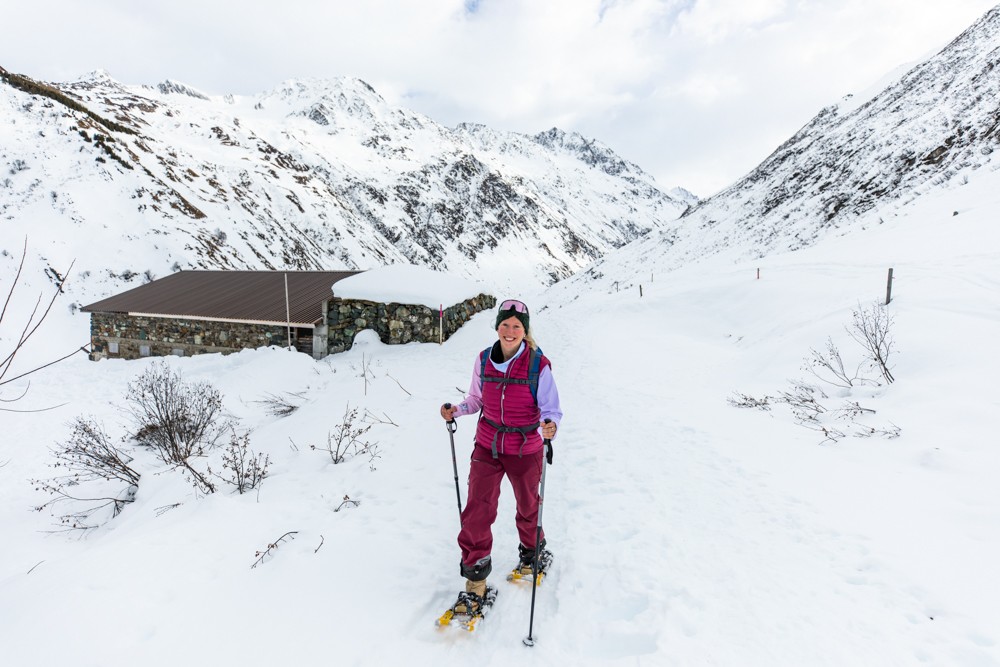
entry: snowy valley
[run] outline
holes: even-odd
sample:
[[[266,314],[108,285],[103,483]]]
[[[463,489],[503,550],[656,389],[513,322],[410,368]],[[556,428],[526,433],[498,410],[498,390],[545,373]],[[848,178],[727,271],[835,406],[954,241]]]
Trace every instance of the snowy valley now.
[[[447,130],[426,119],[386,108],[361,83],[291,84],[253,100],[205,100],[180,85],[138,90],[98,77],[65,87],[95,113],[140,130],[109,145],[132,169],[100,161],[87,118],[3,85],[5,159],[26,161],[0,193],[5,288],[28,235],[30,268],[3,322],[4,354],[39,295],[52,289],[45,270],[77,267],[40,340],[18,360],[25,369],[87,339],[87,320],[67,306],[122,287],[122,271],[164,273],[172,266],[329,268],[411,262],[483,281],[500,296],[522,296],[532,309],[532,330],[551,361],[565,411],[546,485],[544,524],[556,563],[537,595],[534,648],[524,647],[531,591],[501,581],[496,609],[474,634],[433,626],[460,586],[455,495],[449,437],[437,408],[466,391],[477,352],[494,340],[493,313],[481,313],[446,343],[386,346],[366,331],[350,351],[318,361],[279,348],[163,360],[90,362],[81,354],[0,389],[6,407],[45,411],[1,413],[0,522],[7,538],[0,557],[0,640],[9,665],[304,665],[1000,665],[1000,500],[996,378],[1000,376],[1000,129],[1000,11],[998,7],[938,54],[870,97],[826,109],[746,177],[705,202],[659,189],[641,170],[576,135],[553,132],[529,138],[468,126]],[[188,382],[209,382],[254,452],[270,460],[260,488],[241,494],[223,482],[209,494],[129,440],[136,427],[127,413],[130,384],[161,362]],[[28,481],[56,477],[51,449],[67,441],[81,416],[101,426],[141,473],[134,497],[114,518],[107,508],[92,531],[62,530],[56,512],[31,510],[52,498]],[[849,335],[854,312],[874,307],[890,317],[892,384],[865,363],[866,351]],[[846,387],[816,378],[809,361],[830,342],[866,380]],[[494,559],[502,571],[517,555],[513,500],[505,485],[495,529]],[[797,383],[813,385],[825,415],[813,421],[773,398]],[[336,462],[326,449],[353,409],[367,430],[346,460]],[[457,421],[459,478],[466,479],[474,418]],[[193,460],[199,471],[224,470],[221,447]],[[81,483],[81,494],[119,493],[120,483]],[[739,396],[773,399],[759,408],[739,408]],[[887,269],[893,270],[892,301],[885,306]],[[506,214],[533,224],[500,225]],[[865,410],[837,416],[851,402]]]

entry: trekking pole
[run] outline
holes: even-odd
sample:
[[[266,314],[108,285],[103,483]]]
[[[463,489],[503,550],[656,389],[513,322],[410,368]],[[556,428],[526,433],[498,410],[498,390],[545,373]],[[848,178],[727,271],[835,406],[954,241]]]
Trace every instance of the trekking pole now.
[[[551,464],[553,456],[552,451],[552,444],[550,439],[544,439],[545,456],[540,481],[538,514],[536,531],[535,552],[532,567],[532,594],[528,636],[522,640],[526,646],[534,646],[533,631],[533,620],[535,607],[536,591],[538,584],[538,571],[542,525],[542,517],[546,470],[546,463]],[[549,423],[551,419],[544,419],[545,423]]]
[[[457,429],[457,422],[453,419],[446,422],[446,426],[449,431],[455,483],[460,523],[460,527],[462,522],[461,516],[462,514],[462,506],[458,476],[457,461],[455,448],[454,435]],[[449,403],[445,403],[444,408],[449,409],[453,406]]]

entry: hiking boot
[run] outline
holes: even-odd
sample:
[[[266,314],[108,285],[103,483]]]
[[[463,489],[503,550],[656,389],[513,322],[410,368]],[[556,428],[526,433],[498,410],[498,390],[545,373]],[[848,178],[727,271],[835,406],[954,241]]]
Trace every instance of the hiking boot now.
[[[519,574],[523,577],[531,577],[533,572],[535,553],[535,549],[530,549],[519,544],[518,548],[519,556],[519,562],[515,569],[515,573]],[[546,540],[543,539],[540,545],[541,550],[539,554],[538,563],[539,572],[544,574],[551,562],[553,557],[553,553],[546,549]]]
[[[475,614],[483,607],[487,590],[487,584],[485,579],[477,581],[467,580],[465,592],[459,594],[458,599],[453,608],[456,613],[465,614]]]

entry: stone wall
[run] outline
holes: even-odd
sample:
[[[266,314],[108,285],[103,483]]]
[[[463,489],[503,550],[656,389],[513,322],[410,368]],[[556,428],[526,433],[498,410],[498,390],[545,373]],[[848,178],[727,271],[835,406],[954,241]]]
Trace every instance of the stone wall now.
[[[229,353],[271,345],[286,346],[288,338],[286,326],[251,324],[234,322],[133,316],[127,314],[92,312],[91,317],[91,359],[114,358],[133,359],[145,356],[192,355],[207,353]],[[439,310],[410,304],[381,303],[335,299],[327,304],[326,326],[317,327],[317,345],[325,340],[326,350],[314,350],[314,356],[336,353],[350,348],[357,333],[365,329],[373,329],[385,344],[439,341]],[[475,297],[451,306],[444,310],[443,339],[447,339],[479,311],[494,308],[496,301],[491,295],[481,294]]]
[[[112,358],[133,359],[145,356],[165,356],[175,354],[186,356],[207,353],[228,353],[271,345],[287,346],[287,327],[219,321],[212,321],[134,316],[118,313],[95,313],[91,314],[91,359]],[[113,352],[113,344],[117,344],[118,352]]]
[[[367,329],[374,330],[384,344],[401,344],[411,342],[438,342],[442,333],[439,327],[439,311],[422,305],[390,303],[386,304],[360,300],[334,299],[329,305],[327,312],[328,349],[330,353],[340,352],[350,348],[357,332]],[[475,314],[494,307],[496,303],[495,297],[484,293],[444,309],[443,340],[447,339],[453,334]]]

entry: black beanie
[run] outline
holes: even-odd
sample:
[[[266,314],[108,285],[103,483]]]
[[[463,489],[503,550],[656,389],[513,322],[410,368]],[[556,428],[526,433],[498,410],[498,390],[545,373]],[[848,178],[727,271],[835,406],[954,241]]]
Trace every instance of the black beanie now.
[[[512,308],[505,311],[503,310],[499,311],[496,319],[494,328],[495,330],[499,329],[501,322],[513,316],[517,318],[522,323],[526,335],[529,331],[529,324],[530,318],[528,313],[522,313]]]

